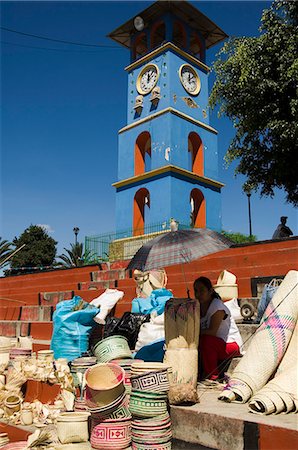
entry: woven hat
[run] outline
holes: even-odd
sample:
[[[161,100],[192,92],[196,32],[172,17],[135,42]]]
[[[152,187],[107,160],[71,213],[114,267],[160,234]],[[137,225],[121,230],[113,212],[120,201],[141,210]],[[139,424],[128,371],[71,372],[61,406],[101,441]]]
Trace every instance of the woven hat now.
[[[226,270],[223,270],[220,274],[218,278],[217,283],[214,287],[215,292],[220,295],[221,299],[224,301],[230,300],[233,298],[238,298],[238,286],[236,283],[236,276],[230,272]]]

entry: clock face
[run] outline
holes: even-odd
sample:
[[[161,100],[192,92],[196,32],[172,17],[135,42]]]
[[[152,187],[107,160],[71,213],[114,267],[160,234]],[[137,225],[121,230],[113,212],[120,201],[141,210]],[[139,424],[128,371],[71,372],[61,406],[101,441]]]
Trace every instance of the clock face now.
[[[159,70],[157,66],[153,64],[149,64],[142,69],[137,79],[137,84],[136,84],[138,92],[143,95],[145,95],[149,93],[153,89],[157,82],[159,77]]]
[[[193,95],[197,95],[200,91],[201,86],[200,79],[195,69],[189,65],[185,64],[181,66],[179,70],[179,74],[180,80],[184,88],[189,94]]]

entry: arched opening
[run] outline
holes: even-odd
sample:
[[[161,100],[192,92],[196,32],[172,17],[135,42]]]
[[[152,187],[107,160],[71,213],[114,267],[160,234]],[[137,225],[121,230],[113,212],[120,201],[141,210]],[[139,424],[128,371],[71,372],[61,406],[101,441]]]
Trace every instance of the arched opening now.
[[[139,135],[136,141],[135,146],[135,162],[134,175],[136,176],[142,174],[147,171],[151,171],[151,137],[149,132],[145,131]]]
[[[194,30],[191,34],[190,39],[190,52],[197,58],[202,61],[204,61],[204,53],[203,46],[201,40],[198,35]]]
[[[175,20],[173,27],[173,31],[172,42],[176,45],[181,48],[186,48],[186,32],[184,27],[180,22],[176,21]]]
[[[134,45],[134,51],[133,55],[134,59],[137,59],[145,55],[148,51],[147,37],[145,33],[141,33],[136,37]]]
[[[191,132],[188,137],[188,142],[189,160],[190,170],[196,174],[199,175],[203,176],[204,174],[204,163],[203,144],[201,139],[197,133],[193,132]]]
[[[165,23],[162,21],[158,22],[153,26],[151,33],[151,48],[153,49],[161,45],[165,41],[166,37],[166,30]]]
[[[195,228],[205,228],[206,226],[206,205],[204,196],[200,190],[196,188],[195,188],[191,191],[190,196],[191,218],[191,226]]]
[[[136,193],[134,197],[133,212],[133,235],[136,236],[143,235],[144,233],[146,214],[146,209],[150,207],[150,196],[149,191],[145,188],[140,188]]]

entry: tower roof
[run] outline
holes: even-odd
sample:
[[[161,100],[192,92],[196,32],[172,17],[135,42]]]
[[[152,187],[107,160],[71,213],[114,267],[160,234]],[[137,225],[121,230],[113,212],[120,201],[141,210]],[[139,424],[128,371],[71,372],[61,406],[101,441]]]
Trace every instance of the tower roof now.
[[[122,25],[117,28],[107,36],[129,49],[131,45],[131,35],[137,32],[134,26],[134,18],[137,16],[141,16],[145,23],[145,27],[156,20],[160,16],[167,12],[171,12],[194,29],[200,32],[205,39],[206,43],[206,48],[210,48],[228,37],[226,33],[207,17],[191,4],[184,0],[180,1],[167,0],[157,1]]]

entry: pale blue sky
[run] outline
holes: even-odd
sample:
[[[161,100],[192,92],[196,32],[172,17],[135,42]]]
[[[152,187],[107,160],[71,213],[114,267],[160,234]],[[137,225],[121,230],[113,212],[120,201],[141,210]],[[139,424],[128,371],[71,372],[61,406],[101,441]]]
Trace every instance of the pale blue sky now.
[[[59,242],[58,253],[74,241],[73,226],[80,227],[79,240],[83,240],[84,236],[98,234],[114,230],[115,208],[115,191],[111,184],[116,181],[117,169],[117,132],[126,123],[127,75],[123,69],[129,62],[129,52],[106,37],[108,33],[147,7],[150,2],[123,1],[119,2],[1,2],[1,26],[31,34],[46,36],[55,39],[110,46],[98,48],[77,46],[52,42],[3,31],[1,35],[1,92],[2,104],[1,127],[1,159],[2,175],[1,187],[2,215],[0,236],[10,241],[31,224],[46,224],[53,238]],[[222,206],[223,226],[225,230],[248,233],[247,197],[241,193],[242,178],[234,178],[233,167],[224,170],[223,157],[233,133],[233,128],[227,119],[218,119],[214,113],[211,122],[219,132],[220,180],[227,185],[222,192]],[[270,2],[247,2],[203,1],[192,3],[230,35],[257,36],[262,11]],[[253,233],[260,239],[270,239],[281,215],[289,216],[288,225],[298,235],[297,210],[284,202],[284,192],[278,191],[274,199],[260,199],[257,194],[251,197]],[[216,46],[208,51],[207,63],[211,64],[220,46]]]

